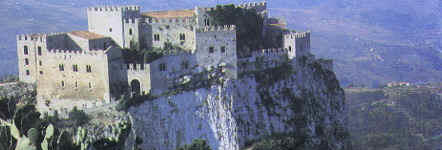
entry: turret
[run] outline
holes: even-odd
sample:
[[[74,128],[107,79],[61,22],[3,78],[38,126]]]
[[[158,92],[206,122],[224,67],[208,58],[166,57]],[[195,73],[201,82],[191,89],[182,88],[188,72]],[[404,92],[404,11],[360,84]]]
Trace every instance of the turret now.
[[[308,55],[310,52],[310,31],[306,31],[308,32],[290,32],[283,34],[283,48],[288,49],[289,58],[291,59],[295,57],[304,56]]]
[[[139,26],[137,20],[141,15],[139,6],[103,6],[101,7],[91,7],[87,9],[88,19],[88,29],[90,32],[97,33],[102,35],[111,37],[119,46],[125,48],[130,46],[128,39],[126,32],[130,32],[128,28],[137,28],[132,30],[138,31]],[[136,25],[128,26],[125,25],[131,23],[137,23]],[[138,36],[136,40],[138,43]]]

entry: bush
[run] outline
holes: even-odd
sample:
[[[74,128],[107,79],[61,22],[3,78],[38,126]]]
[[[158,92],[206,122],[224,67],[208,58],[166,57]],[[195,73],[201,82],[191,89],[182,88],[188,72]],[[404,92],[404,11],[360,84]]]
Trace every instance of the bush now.
[[[208,145],[207,144],[205,140],[201,139],[197,139],[193,140],[192,144],[188,145],[187,144],[183,146],[178,148],[177,150],[211,150],[210,146]]]
[[[89,120],[89,118],[87,114],[82,110],[78,110],[77,106],[76,108],[75,106],[69,113],[69,119],[73,120],[74,126],[79,126],[84,124],[88,122]]]

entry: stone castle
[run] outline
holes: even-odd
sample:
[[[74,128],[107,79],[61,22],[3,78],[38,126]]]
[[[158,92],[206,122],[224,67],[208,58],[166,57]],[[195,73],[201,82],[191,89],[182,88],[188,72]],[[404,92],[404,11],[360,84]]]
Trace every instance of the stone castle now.
[[[108,6],[87,8],[88,22],[88,31],[77,31],[61,33],[35,34],[17,35],[17,49],[20,81],[28,83],[37,83],[37,100],[42,101],[71,100],[100,101],[111,101],[119,96],[122,91],[126,90],[136,94],[160,94],[170,89],[178,78],[207,70],[214,67],[222,67],[228,78],[236,79],[243,72],[259,69],[251,63],[259,60],[264,60],[269,68],[285,60],[296,59],[296,57],[310,55],[310,32],[300,32],[290,31],[286,29],[283,21],[268,16],[266,2],[235,5],[237,7],[256,10],[258,14],[264,18],[264,30],[275,30],[275,34],[269,34],[264,36],[273,36],[280,39],[279,47],[253,50],[246,56],[239,56],[237,46],[237,27],[233,25],[217,25],[213,23],[214,18],[207,12],[217,9],[216,7],[208,8],[195,7],[194,9],[162,11],[141,12],[139,6]],[[128,63],[123,56],[123,49],[151,49],[156,48],[163,49],[173,44],[181,50],[169,53],[150,62],[134,63]]]

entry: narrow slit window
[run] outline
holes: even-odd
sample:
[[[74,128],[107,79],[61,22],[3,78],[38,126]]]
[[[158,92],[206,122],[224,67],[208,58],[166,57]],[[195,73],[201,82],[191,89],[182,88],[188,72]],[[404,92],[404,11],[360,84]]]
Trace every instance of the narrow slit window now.
[[[42,61],[40,59],[39,64],[39,66],[42,66]]]
[[[29,65],[29,61],[26,57],[25,60],[25,65]]]
[[[89,82],[89,88],[92,88],[92,84],[93,83]]]
[[[65,87],[65,82],[63,81],[61,81],[61,87]]]
[[[224,46],[221,47],[221,52],[224,53],[226,52],[226,47]]]
[[[91,72],[92,68],[91,70],[91,65],[86,65],[86,70],[87,72]]]
[[[29,51],[28,53],[28,46],[24,46],[24,55],[28,55]]]
[[[28,70],[26,70],[26,75],[29,76],[30,75],[30,71]]]
[[[133,33],[132,29],[129,29],[129,35],[132,35]]]
[[[42,54],[42,49],[39,45],[38,50],[38,55],[41,56]]]
[[[60,71],[64,71],[64,64],[59,64],[59,69]]]
[[[209,53],[214,53],[214,47],[209,47]]]
[[[74,72],[78,72],[78,65],[73,65],[73,70]]]

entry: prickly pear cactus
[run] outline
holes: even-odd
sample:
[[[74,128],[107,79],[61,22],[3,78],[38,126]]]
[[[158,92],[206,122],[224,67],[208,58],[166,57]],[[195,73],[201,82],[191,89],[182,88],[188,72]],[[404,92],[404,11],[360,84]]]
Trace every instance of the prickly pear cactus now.
[[[52,124],[50,124],[46,129],[46,133],[43,141],[41,145],[42,150],[48,150],[49,148],[49,144],[52,139],[52,138],[54,134],[54,128]]]
[[[77,133],[76,137],[77,137],[75,141],[75,145],[79,145],[81,148],[81,150],[87,150],[87,149],[89,146],[89,144],[87,140],[86,141],[87,130],[85,128],[79,127],[77,131]]]
[[[11,134],[17,141],[17,144],[15,150],[37,150],[36,146],[32,144],[30,139],[25,136],[21,136],[19,131],[14,122],[13,123],[9,125]],[[35,134],[31,132],[35,132],[35,130],[33,131],[28,131],[28,135],[29,133],[33,134]]]
[[[38,145],[40,135],[38,130],[34,128],[32,128],[28,130],[27,133],[28,139],[30,140],[31,144],[35,146]]]

